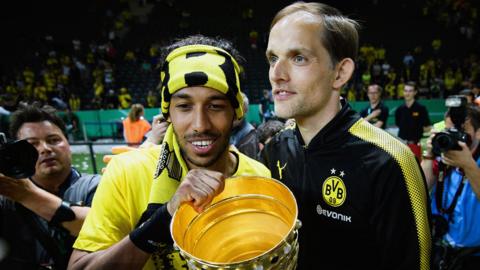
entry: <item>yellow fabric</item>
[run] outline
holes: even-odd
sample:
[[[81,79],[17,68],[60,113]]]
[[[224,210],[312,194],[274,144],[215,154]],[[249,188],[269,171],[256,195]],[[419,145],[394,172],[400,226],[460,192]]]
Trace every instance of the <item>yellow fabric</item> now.
[[[237,119],[242,118],[243,114],[242,106],[243,102],[241,91],[239,76],[240,70],[239,66],[235,59],[228,53],[222,49],[216,47],[205,45],[188,45],[173,50],[167,57],[161,73],[162,89],[162,94],[161,107],[163,115],[168,115],[171,95],[180,90],[186,87],[195,86],[203,86],[211,88],[227,95],[234,107]]]
[[[172,161],[178,157],[169,155],[170,152],[162,149],[166,149],[165,144],[158,146],[129,151],[113,157],[109,163],[97,189],[90,211],[75,243],[73,248],[92,252],[107,249],[128,235],[135,227],[149,202],[167,202],[172,197],[180,182],[170,177],[168,173],[178,171],[178,163]],[[267,177],[271,177],[270,171],[262,164],[240,153],[234,146],[230,146],[230,151],[235,153],[240,158],[237,170],[233,176],[248,175],[255,175]],[[180,269],[185,262],[180,259],[178,253],[173,253],[167,256],[173,264],[175,269]],[[172,139],[173,131],[171,125],[167,131],[164,141],[173,143]],[[143,269],[155,269],[152,255]],[[184,160],[179,156],[180,167],[186,168]],[[162,164],[166,164],[165,170],[160,171]],[[184,176],[186,171],[184,168],[179,175]],[[153,175],[159,175],[154,180]],[[179,149],[174,145],[173,149]],[[161,264],[160,259],[156,263]],[[174,154],[179,151],[173,150]]]

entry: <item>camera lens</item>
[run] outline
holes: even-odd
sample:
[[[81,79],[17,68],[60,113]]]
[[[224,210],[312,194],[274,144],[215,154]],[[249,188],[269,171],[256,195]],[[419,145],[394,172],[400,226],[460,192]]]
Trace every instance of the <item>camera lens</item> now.
[[[10,177],[18,179],[22,178],[26,178],[32,176],[35,172],[35,166],[38,156],[38,152],[31,144],[24,140],[20,140],[12,143],[5,144],[0,147],[0,172]]]
[[[437,141],[436,141],[439,148],[443,150],[446,149],[450,149],[451,144],[452,146],[452,141],[450,137],[446,134],[440,134],[442,135],[438,136]]]
[[[448,133],[444,132],[441,132],[436,134],[432,140],[432,148],[433,146],[432,152],[436,155],[438,156],[443,152],[450,150],[454,147],[456,142],[454,138]]]

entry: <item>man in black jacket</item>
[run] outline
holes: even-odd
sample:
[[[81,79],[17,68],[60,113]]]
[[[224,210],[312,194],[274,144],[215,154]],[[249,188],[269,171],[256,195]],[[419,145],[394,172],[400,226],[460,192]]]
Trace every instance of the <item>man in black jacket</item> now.
[[[66,269],[67,263],[72,250],[73,241],[78,234],[89,209],[100,177],[96,175],[82,175],[71,166],[71,150],[65,135],[65,126],[63,122],[55,113],[53,107],[44,107],[30,106],[18,110],[12,114],[10,129],[11,136],[19,140],[26,140],[33,145],[38,153],[34,175],[29,178],[13,179],[0,172],[0,237],[7,243],[7,253],[5,258],[0,261],[0,269]]]
[[[409,149],[386,132],[375,128],[355,113],[345,101],[340,99],[340,91],[350,78],[354,69],[358,45],[357,23],[345,17],[336,9],[320,3],[309,3],[297,2],[279,11],[272,22],[266,55],[270,65],[269,76],[273,91],[276,116],[287,119],[294,117],[296,124],[276,135],[266,146],[262,154],[265,163],[270,169],[273,177],[282,181],[294,192],[299,208],[299,218],[303,223],[300,233],[299,269],[429,269],[431,244],[428,216],[427,189],[419,166]]]
[[[368,86],[367,91],[367,95],[369,99],[369,104],[359,113],[364,119],[372,124],[377,127],[384,129],[386,128],[387,121],[389,113],[389,109],[384,104],[381,99],[382,94],[383,90],[382,87],[377,84],[373,84]]]

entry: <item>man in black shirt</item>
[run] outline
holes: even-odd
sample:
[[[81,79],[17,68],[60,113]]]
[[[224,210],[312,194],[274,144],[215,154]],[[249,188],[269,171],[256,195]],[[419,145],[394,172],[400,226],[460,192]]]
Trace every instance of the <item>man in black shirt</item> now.
[[[376,84],[368,86],[367,93],[369,100],[369,105],[359,113],[363,118],[375,126],[380,128],[385,129],[386,127],[389,111],[388,107],[385,106],[381,100],[381,96],[383,91],[382,87]]]
[[[399,129],[398,136],[401,139],[406,143],[418,159],[421,160],[422,152],[420,142],[424,132],[428,132],[431,128],[431,124],[426,107],[418,103],[415,99],[417,92],[416,87],[414,82],[410,81],[405,84],[404,91],[404,97],[405,103],[398,107],[395,113],[395,122]]]

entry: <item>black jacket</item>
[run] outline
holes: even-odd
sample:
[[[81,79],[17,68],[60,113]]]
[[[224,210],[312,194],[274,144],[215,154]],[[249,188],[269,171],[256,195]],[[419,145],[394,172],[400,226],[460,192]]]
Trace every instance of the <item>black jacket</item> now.
[[[312,140],[306,148],[298,130],[295,126],[287,128],[278,134],[267,144],[262,153],[263,161],[272,172],[272,177],[280,180],[290,188],[296,197],[299,210],[299,218],[303,224],[300,231],[299,269],[429,269],[430,251],[429,206],[426,185],[421,169],[414,156],[408,148],[386,132],[371,125],[352,110],[349,105],[344,103],[341,110]]]

